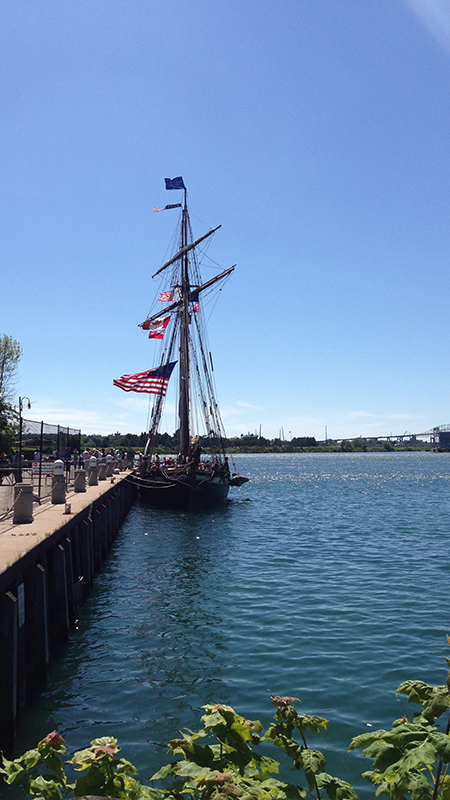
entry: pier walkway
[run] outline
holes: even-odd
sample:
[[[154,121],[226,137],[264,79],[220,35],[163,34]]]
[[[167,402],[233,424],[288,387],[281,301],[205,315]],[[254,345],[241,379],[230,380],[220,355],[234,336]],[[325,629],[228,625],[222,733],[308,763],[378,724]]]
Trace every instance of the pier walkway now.
[[[40,506],[37,502],[33,503],[33,513],[34,519],[33,523],[14,524],[12,511],[3,522],[0,515],[0,592],[3,588],[5,571],[44,540],[65,526],[81,512],[87,509],[95,502],[110,492],[112,485],[120,486],[128,477],[126,473],[114,476],[114,484],[111,484],[111,479],[101,481],[95,486],[86,486],[86,492],[75,493],[73,486],[69,484],[65,502],[71,505],[71,514],[65,514],[65,503],[52,505],[50,496],[42,498]],[[13,502],[13,486],[11,486],[8,498],[8,508],[12,508]]]
[[[123,471],[93,486],[86,486],[86,492],[76,492],[69,484],[65,503],[52,504],[50,498],[44,499],[41,504],[33,503],[33,522],[14,525],[12,513],[6,517],[0,515],[0,676],[0,748],[8,752],[14,735],[17,715],[33,692],[42,688],[46,681],[48,664],[53,646],[66,640],[95,578],[136,495],[136,487],[131,473]]]

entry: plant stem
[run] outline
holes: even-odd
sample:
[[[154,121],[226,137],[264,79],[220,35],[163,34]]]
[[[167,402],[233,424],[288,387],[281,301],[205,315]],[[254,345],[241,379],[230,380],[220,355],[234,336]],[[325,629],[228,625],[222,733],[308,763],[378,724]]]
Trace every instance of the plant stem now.
[[[437,770],[435,783],[432,798],[432,800],[436,800],[439,788],[440,782],[440,778],[442,767],[442,760],[440,757]],[[446,735],[448,735],[450,730],[450,713],[449,715],[446,730]]]
[[[321,800],[320,791],[319,793],[319,788],[318,788],[315,776],[314,777],[314,784],[318,800]],[[303,741],[304,749],[308,749],[307,743],[303,733],[300,729],[300,731],[301,737]]]

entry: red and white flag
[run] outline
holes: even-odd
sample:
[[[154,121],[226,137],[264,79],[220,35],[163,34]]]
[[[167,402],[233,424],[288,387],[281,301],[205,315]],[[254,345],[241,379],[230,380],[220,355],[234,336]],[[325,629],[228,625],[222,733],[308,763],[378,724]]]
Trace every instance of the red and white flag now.
[[[174,300],[174,291],[172,290],[168,290],[170,291],[165,291],[160,293],[158,297],[158,300],[164,302],[169,302]]]
[[[170,320],[170,315],[167,316],[163,318],[156,319],[151,322],[147,321],[143,323],[142,328],[144,330],[149,330],[149,338],[163,339],[165,331]]]

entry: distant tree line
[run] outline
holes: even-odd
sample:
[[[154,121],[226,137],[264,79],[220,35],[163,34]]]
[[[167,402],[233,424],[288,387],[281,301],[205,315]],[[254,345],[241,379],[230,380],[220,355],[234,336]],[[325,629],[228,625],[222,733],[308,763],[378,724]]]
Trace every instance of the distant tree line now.
[[[227,452],[236,453],[271,453],[320,452],[380,452],[417,449],[428,450],[432,449],[431,445],[424,443],[413,448],[407,444],[398,446],[388,441],[382,442],[368,441],[359,437],[352,440],[343,440],[338,443],[334,442],[317,442],[314,436],[293,437],[289,442],[278,438],[270,439],[253,435],[224,438],[224,447]],[[105,449],[112,448],[139,451],[143,451],[147,440],[147,432],[139,434],[111,435],[107,436],[99,435],[81,436],[82,447]],[[162,453],[178,453],[178,431],[171,435],[166,432],[156,435],[156,443],[155,452]]]
[[[230,452],[294,452],[308,448],[317,448],[317,443],[315,437],[295,437],[289,442],[278,439],[270,439],[250,435],[224,439],[224,448]],[[139,434],[128,433],[122,436],[114,435],[105,436],[99,435],[82,436],[82,446],[87,447],[105,449],[112,447],[122,449],[144,450],[147,439],[147,433],[143,432]],[[177,453],[179,439],[178,430],[172,436],[166,432],[156,435],[156,451],[163,453]]]

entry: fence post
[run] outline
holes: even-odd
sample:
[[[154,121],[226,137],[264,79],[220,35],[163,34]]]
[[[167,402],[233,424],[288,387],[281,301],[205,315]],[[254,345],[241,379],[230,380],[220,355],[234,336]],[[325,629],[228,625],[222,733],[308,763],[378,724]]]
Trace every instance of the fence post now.
[[[38,496],[40,499],[41,495],[41,487],[42,469],[43,447],[43,428],[44,424],[42,420],[41,422],[40,439],[40,449],[39,447],[40,452],[39,471],[38,492]]]

